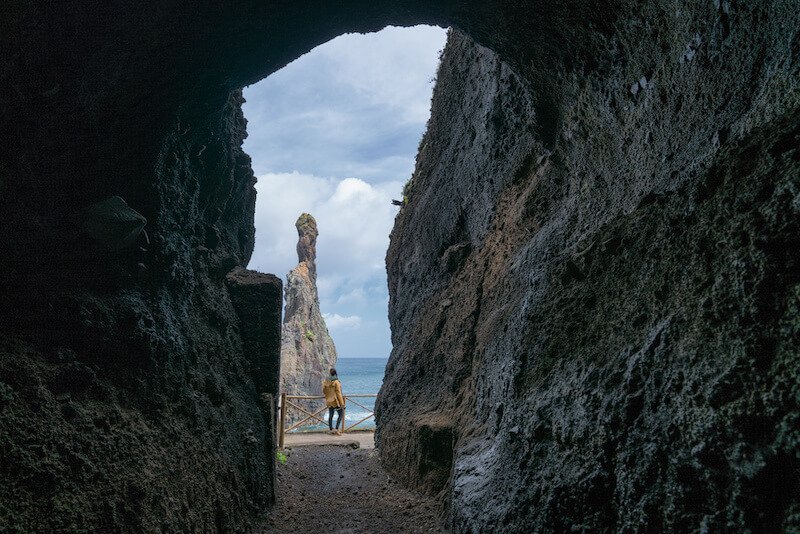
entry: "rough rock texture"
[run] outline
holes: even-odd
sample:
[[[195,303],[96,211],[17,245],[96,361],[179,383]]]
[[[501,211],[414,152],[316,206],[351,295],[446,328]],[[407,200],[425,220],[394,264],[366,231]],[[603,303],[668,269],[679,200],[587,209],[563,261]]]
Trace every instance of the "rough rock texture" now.
[[[240,148],[245,132],[240,93],[214,85],[204,88],[205,98],[186,89],[204,76],[178,57],[179,50],[162,39],[181,39],[181,30],[171,33],[164,26],[169,5],[135,6],[135,13],[119,5],[79,2],[69,7],[35,2],[9,2],[2,7],[2,71],[0,75],[0,212],[0,257],[3,280],[0,321],[0,531],[209,531],[247,526],[273,501],[272,408],[263,403],[244,349],[244,333],[224,280],[234,266],[247,263],[253,244],[254,181],[249,161]],[[145,233],[129,244],[126,232],[94,232],[117,221],[146,222]],[[273,353],[264,355],[278,362],[278,336]],[[118,218],[124,203],[133,213]],[[280,290],[271,303],[280,311]]]
[[[252,245],[253,176],[246,159],[238,152],[246,123],[238,110],[242,98],[234,93],[224,106],[195,121],[195,139],[177,116],[165,131],[158,157],[143,162],[122,151],[117,153],[120,172],[134,165],[143,178],[135,179],[110,171],[95,176],[98,160],[83,161],[51,182],[43,166],[67,164],[68,155],[36,154],[34,146],[26,146],[14,163],[28,166],[30,179],[16,180],[4,174],[2,200],[9,225],[4,224],[2,334],[0,385],[4,393],[0,414],[0,470],[4,481],[0,490],[0,530],[42,531],[207,530],[244,525],[273,501],[272,410],[259,398],[255,377],[244,355],[243,330],[225,284],[225,273],[248,259]],[[135,242],[126,245],[125,233],[109,232],[110,240],[82,232],[86,219],[119,219],[85,206],[79,198],[105,197],[112,191],[146,219],[149,242],[140,234]],[[213,129],[215,144],[198,156],[208,131]],[[53,131],[44,143],[61,143],[64,139]],[[277,329],[274,352],[264,356],[279,359]],[[280,313],[280,290],[271,302]],[[102,160],[91,144],[86,150]],[[97,133],[110,143],[113,135]]]
[[[274,421],[276,416],[274,410],[279,389],[280,375],[281,311],[282,297],[282,281],[275,276],[248,270],[238,267],[225,276],[231,300],[239,318],[243,350],[257,393],[263,402],[262,407],[269,411],[265,415],[268,421]],[[266,445],[272,458],[275,433],[273,431]]]
[[[771,532],[800,530],[800,157],[800,12],[795,1],[755,2],[660,2],[618,3],[612,32],[586,24],[595,53],[549,64],[517,62],[519,56],[497,55],[458,33],[451,34],[438,75],[430,122],[419,153],[408,202],[397,217],[387,258],[393,349],[377,406],[378,440],[384,464],[407,483],[448,499],[451,528],[459,532],[748,531]]]
[[[467,41],[451,47],[438,91],[435,115],[409,202],[400,216],[389,259],[395,344],[379,420],[386,464],[410,483],[451,494],[453,524],[464,530],[564,530],[640,529],[639,525],[771,529],[796,524],[797,482],[797,269],[792,253],[797,233],[798,13],[795,0],[692,2],[678,0],[452,1],[155,1],[125,2],[10,0],[0,7],[0,266],[3,277],[0,321],[0,530],[191,531],[244,530],[272,498],[271,424],[244,341],[265,341],[243,330],[248,308],[234,309],[226,274],[249,259],[253,244],[254,177],[240,143],[245,133],[239,90],[337,34],[425,22],[457,27],[498,54],[499,60]]]
[[[304,213],[297,219],[298,242],[297,247],[298,265],[288,273],[285,295],[284,321],[282,326],[281,349],[281,372],[280,379],[281,391],[291,395],[321,395],[321,381],[328,376],[328,370],[336,365],[337,357],[336,349],[320,310],[319,300],[316,282],[317,278],[316,265],[316,241],[318,234],[316,221],[310,214]]]

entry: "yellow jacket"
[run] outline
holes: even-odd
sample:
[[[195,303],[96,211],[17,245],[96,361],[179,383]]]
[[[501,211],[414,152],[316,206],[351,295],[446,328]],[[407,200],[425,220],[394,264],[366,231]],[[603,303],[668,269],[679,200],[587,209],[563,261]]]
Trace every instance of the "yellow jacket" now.
[[[327,407],[340,408],[345,408],[345,402],[342,393],[341,383],[338,379],[332,380],[325,379],[322,383],[322,388]]]

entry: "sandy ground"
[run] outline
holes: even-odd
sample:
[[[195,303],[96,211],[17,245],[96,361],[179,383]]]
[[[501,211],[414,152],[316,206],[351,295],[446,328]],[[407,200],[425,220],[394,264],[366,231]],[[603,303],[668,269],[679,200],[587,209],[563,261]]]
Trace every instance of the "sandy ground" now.
[[[393,481],[381,467],[376,449],[358,449],[351,446],[311,445],[288,447],[284,449],[288,457],[285,465],[278,464],[277,481],[277,503],[259,532],[316,534],[343,533],[419,533],[444,532],[439,519],[441,508],[435,500],[406,489]]]
[[[331,445],[350,446],[351,448],[370,449],[374,449],[375,445],[373,431],[357,431],[355,432],[349,432],[343,435],[335,435],[325,432],[312,432],[290,433],[286,434],[285,439],[285,447],[296,447],[314,445]]]

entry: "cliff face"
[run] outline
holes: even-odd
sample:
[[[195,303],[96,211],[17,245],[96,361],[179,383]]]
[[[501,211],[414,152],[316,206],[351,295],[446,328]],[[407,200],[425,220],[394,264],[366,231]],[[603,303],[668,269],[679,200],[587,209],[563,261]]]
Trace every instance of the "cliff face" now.
[[[797,522],[798,304],[797,229],[798,17],[795,0],[720,2],[568,0],[562,2],[358,0],[266,3],[260,0],[100,2],[4,2],[0,26],[0,270],[3,274],[0,342],[0,528],[14,531],[243,530],[262,514],[272,498],[272,432],[280,306],[278,281],[243,271],[253,247],[254,178],[240,141],[246,135],[239,88],[255,82],[322,42],[343,33],[422,23],[456,26],[492,52],[456,38],[447,52],[409,203],[399,215],[388,258],[395,351],[389,366],[378,420],[384,460],[404,481],[451,496],[453,524],[461,529],[540,530],[638,528],[645,523],[695,530],[781,529]]]
[[[296,226],[299,237],[297,247],[299,264],[288,273],[285,294],[284,321],[282,327],[281,350],[281,391],[291,395],[320,395],[322,381],[328,374],[328,370],[336,365],[337,355],[334,343],[328,331],[320,310],[318,293],[316,285],[316,241],[318,234],[316,222],[312,216],[304,213],[297,219]]]
[[[620,6],[613,32],[595,31],[592,64],[564,64],[546,69],[498,55],[458,33],[451,34],[438,75],[431,118],[419,153],[407,203],[397,216],[387,257],[393,349],[378,402],[378,436],[383,462],[408,484],[447,497],[455,531],[756,531],[773,532],[800,529],[800,411],[800,265],[796,251],[800,241],[800,15],[792,2],[770,1],[756,4],[647,2]]]

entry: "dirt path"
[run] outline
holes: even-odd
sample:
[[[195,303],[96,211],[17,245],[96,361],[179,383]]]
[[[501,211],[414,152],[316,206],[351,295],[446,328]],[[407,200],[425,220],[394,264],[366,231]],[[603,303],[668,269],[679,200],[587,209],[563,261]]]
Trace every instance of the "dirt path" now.
[[[381,466],[376,449],[358,449],[327,445],[289,448],[285,451],[288,457],[285,465],[278,465],[277,503],[260,532],[317,534],[348,533],[420,533],[443,532],[439,519],[440,507],[434,500],[406,489],[391,480]]]
[[[298,447],[314,445],[336,445],[355,448],[366,449],[372,449],[375,447],[374,438],[374,432],[370,431],[357,431],[348,433],[341,435],[332,435],[326,432],[310,432],[290,433],[285,436],[285,446],[290,449]]]

